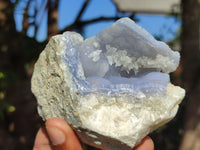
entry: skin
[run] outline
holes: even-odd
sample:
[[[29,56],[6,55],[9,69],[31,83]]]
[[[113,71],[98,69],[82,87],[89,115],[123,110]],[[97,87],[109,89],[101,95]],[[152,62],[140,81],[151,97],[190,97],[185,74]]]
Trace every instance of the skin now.
[[[71,128],[64,120],[57,118],[50,118],[50,119],[45,122],[47,123],[45,123],[48,134],[50,137],[51,141],[50,142],[49,138],[44,130],[45,129],[40,128],[36,136],[34,145],[33,150],[53,150],[51,149],[58,150],[82,150],[81,145],[78,138],[74,132]],[[141,143],[132,150],[154,150],[154,145],[152,139],[149,137],[145,137]],[[50,128],[51,129],[53,128],[55,132],[50,132]],[[60,133],[62,134],[57,134]],[[60,138],[55,138],[58,137]]]

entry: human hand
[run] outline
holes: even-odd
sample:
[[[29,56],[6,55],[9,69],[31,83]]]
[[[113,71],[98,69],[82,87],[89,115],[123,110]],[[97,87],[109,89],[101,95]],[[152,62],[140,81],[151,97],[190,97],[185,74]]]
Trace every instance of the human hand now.
[[[57,150],[82,150],[81,145],[78,138],[74,132],[71,128],[64,120],[57,118],[50,118],[50,119],[45,122],[47,133],[43,130],[45,129],[40,128],[36,136],[35,142],[34,145],[33,150],[50,150],[52,149]],[[139,145],[134,148],[134,150],[152,150],[154,149],[154,145],[152,139],[148,137],[147,137],[143,139],[143,140]],[[50,136],[51,142],[49,141],[48,134]]]

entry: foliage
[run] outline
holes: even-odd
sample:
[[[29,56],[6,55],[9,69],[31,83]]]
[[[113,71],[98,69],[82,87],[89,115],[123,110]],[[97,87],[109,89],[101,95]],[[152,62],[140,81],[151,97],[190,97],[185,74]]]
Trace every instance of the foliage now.
[[[19,33],[16,31],[13,13],[15,5],[6,0],[2,0],[0,3],[0,136],[0,149],[12,150],[13,149],[32,149],[33,139],[38,128],[38,123],[39,121],[36,113],[35,100],[30,90],[30,79],[32,72],[33,66],[39,54],[44,47],[45,43],[38,43],[35,39],[29,38],[23,33]]]
[[[15,75],[11,72],[0,71],[0,119],[4,119],[4,114],[5,112],[10,113],[14,112],[15,111],[15,107],[11,105],[7,100],[6,102],[6,90],[12,82],[14,82]]]

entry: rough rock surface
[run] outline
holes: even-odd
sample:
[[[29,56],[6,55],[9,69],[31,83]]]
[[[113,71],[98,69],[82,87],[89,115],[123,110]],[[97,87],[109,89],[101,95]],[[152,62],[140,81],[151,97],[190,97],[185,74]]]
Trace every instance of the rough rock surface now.
[[[38,111],[41,117],[45,120],[52,117],[58,117],[67,121],[74,129],[82,142],[106,150],[130,150],[142,140],[146,135],[173,118],[176,114],[179,104],[186,93],[182,88],[172,85],[168,74],[176,69],[179,63],[180,56],[178,52],[174,52],[164,43],[156,40],[148,33],[128,18],[122,18],[108,28],[101,31],[97,36],[84,40],[78,33],[70,32],[66,32],[61,35],[57,35],[51,38],[45,49],[41,54],[35,66],[32,81],[32,90],[38,101]]]

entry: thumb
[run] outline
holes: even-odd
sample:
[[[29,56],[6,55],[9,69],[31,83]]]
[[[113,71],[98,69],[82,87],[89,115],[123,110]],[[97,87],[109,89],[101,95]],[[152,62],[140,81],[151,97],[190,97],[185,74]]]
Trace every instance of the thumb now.
[[[78,138],[72,129],[64,120],[57,118],[50,118],[50,119],[46,121],[46,128],[47,132],[55,150],[82,150],[81,145],[78,139]]]

